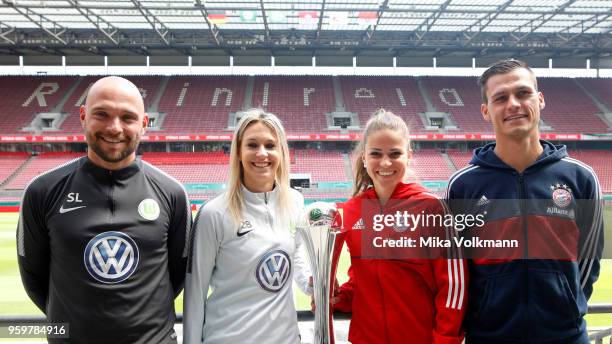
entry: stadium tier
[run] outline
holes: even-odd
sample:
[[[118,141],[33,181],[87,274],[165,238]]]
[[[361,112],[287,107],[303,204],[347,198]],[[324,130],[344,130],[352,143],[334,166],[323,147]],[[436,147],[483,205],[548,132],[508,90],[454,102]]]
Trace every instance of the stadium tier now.
[[[484,121],[480,109],[482,101],[482,97],[477,82],[477,78],[467,77],[423,77],[422,81],[430,97],[432,103],[436,110],[448,113],[460,132],[487,133],[491,133],[492,129],[490,123]]]
[[[576,133],[578,128],[581,133],[602,133],[608,131],[608,126],[599,118],[595,114],[600,112],[598,108],[576,83],[573,79],[563,78],[539,78],[538,83],[539,89],[544,93],[545,97],[546,107],[541,113],[541,117],[545,124],[551,127],[550,132],[567,132]]]
[[[417,180],[426,181],[437,181],[448,180],[448,179],[454,171],[453,167],[449,166],[450,161],[445,160],[442,154],[436,150],[427,149],[425,150],[420,150],[413,153],[413,157],[410,163],[410,170],[415,173]]]
[[[179,181],[184,184],[196,184],[223,183],[227,180],[229,168],[229,156],[220,151],[212,152],[176,153],[143,153],[142,159],[161,169]]]
[[[26,162],[30,156],[29,154],[20,152],[0,152],[0,166],[2,166],[2,169],[0,169],[0,185],[2,185],[10,176],[16,172],[16,170]]]
[[[597,97],[598,101],[602,102],[604,106],[606,106],[608,111],[612,111],[612,92],[609,90],[612,90],[612,78],[605,78],[589,79],[583,78],[585,79],[575,79],[580,83],[590,92]]]
[[[29,77],[14,76],[9,77],[5,77],[0,78],[0,98],[3,102],[0,106],[0,133],[7,134],[23,134],[22,128],[29,126],[36,114],[40,113],[53,112],[55,107],[66,94],[66,90],[78,79],[75,77],[63,76]]]
[[[316,183],[321,182],[345,182],[350,180],[350,177],[345,174],[345,167],[344,158],[342,154],[338,152],[327,151],[303,150],[294,150],[295,161],[291,167],[291,173],[307,174],[311,174],[311,181]]]
[[[591,166],[595,171],[600,182],[603,193],[612,193],[612,166],[609,161],[612,161],[612,152],[608,151],[586,150],[574,151],[570,153],[570,156]]]
[[[84,105],[87,93],[91,85],[100,77],[85,77],[79,80],[74,80],[79,83],[70,94],[62,109],[68,115],[62,123],[61,128],[63,132],[74,134],[78,134],[82,133],[82,128],[80,123],[79,112],[80,106]],[[150,109],[153,101],[158,92],[161,81],[161,77],[151,76],[134,76],[129,79],[140,89],[146,109]]]
[[[426,112],[426,107],[422,97],[419,93],[417,84],[415,78],[411,77],[386,77],[354,76],[352,77],[339,77],[342,91],[342,97],[347,111],[357,113],[359,118],[360,126],[364,127],[366,122],[375,111],[381,108],[391,111],[405,119],[413,132],[419,132],[424,129],[423,124],[417,113]]]
[[[128,77],[141,89],[148,113],[160,113],[156,124],[161,124],[159,134],[172,134],[229,133],[231,114],[252,107],[261,107],[280,116],[289,134],[338,132],[327,130],[331,120],[326,114],[336,111],[356,112],[361,128],[376,109],[383,108],[394,112],[406,120],[414,133],[426,132],[421,114],[428,111],[448,113],[457,130],[447,130],[448,133],[492,133],[491,125],[484,121],[480,113],[481,95],[475,77],[427,77],[345,76],[334,78],[327,76],[175,76],[171,77],[151,76]],[[4,101],[0,109],[0,134],[41,134],[41,128],[27,129],[36,115],[43,112],[64,113],[59,129],[48,129],[45,134],[73,134],[82,132],[79,120],[79,106],[84,103],[86,92],[96,77],[6,77],[0,78],[0,94]],[[539,78],[539,84],[546,97],[546,107],[542,113],[542,119],[549,128],[543,127],[543,132],[562,133],[608,133],[612,131],[598,115],[604,111],[588,95],[593,95],[605,107],[611,108],[612,96],[609,91],[612,86],[612,81],[607,79]]]
[[[179,153],[144,153],[142,159],[156,166],[187,186],[190,192],[203,186],[217,184],[219,190],[221,185],[227,181],[229,169],[229,155],[219,151],[211,152]],[[348,167],[348,157],[337,151],[318,151],[310,149],[292,149],[291,174],[309,175],[311,182],[320,185],[327,183],[350,183],[352,179],[352,165]],[[31,157],[24,153],[0,153],[0,163],[4,167],[0,176],[1,190],[20,190],[25,188],[31,179],[48,170],[61,165],[83,154],[81,153],[53,152]],[[423,149],[413,153],[413,159],[409,165],[413,176],[409,179],[424,182],[445,182],[457,170],[466,166],[471,158],[472,152],[450,150],[446,152],[448,159],[436,149]],[[593,167],[598,176],[604,193],[608,194],[612,193],[612,166],[606,162],[612,161],[612,152],[600,150],[570,151],[570,156],[584,162]],[[348,191],[331,191],[333,195],[345,197]],[[325,193],[325,190],[315,190],[314,193]]]
[[[159,112],[166,114],[162,127],[163,132],[174,134],[227,131],[230,113],[239,111],[244,105],[244,100],[247,83],[247,77],[239,76],[183,76],[179,77],[171,77],[167,85],[166,90],[159,103]]]
[[[58,152],[52,152],[48,153],[43,153],[37,156],[33,157],[24,164],[18,174],[11,178],[3,188],[9,190],[24,189],[34,177],[44,173],[51,169],[64,164],[77,157],[82,156],[80,153]]]
[[[302,133],[317,133],[328,132],[326,114],[334,111],[334,91],[331,77],[293,76],[268,76],[264,77],[256,77],[253,91],[252,106],[266,109],[279,117],[288,132],[297,134]]]

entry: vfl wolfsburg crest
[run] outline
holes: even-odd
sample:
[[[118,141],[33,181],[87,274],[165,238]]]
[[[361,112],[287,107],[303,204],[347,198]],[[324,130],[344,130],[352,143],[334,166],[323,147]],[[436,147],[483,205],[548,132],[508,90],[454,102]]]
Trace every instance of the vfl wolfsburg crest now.
[[[151,221],[155,220],[159,217],[160,213],[160,208],[157,202],[154,199],[148,198],[141,201],[138,207],[138,212],[140,216],[147,220]]]
[[[112,231],[99,234],[90,240],[85,249],[84,254],[84,263],[87,270],[92,277],[98,281],[109,284],[119,283],[125,280],[131,276],[137,267],[139,260],[139,255],[138,248],[134,240],[125,233]]]

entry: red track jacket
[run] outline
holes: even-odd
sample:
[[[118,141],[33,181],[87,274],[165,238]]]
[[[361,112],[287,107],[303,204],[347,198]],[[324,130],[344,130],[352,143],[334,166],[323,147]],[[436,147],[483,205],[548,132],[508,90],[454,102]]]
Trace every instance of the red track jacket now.
[[[373,248],[372,239],[389,230],[396,235],[420,236],[427,235],[448,237],[451,232],[443,227],[431,228],[418,227],[413,232],[398,224],[380,231],[374,231],[374,215],[393,214],[398,210],[415,214],[444,214],[442,205],[435,196],[419,185],[399,183],[389,200],[383,207],[379,204],[375,191],[371,188],[341,205],[342,227],[347,232],[346,241],[351,257],[351,266],[349,270],[349,280],[339,288],[334,309],[353,313],[348,338],[354,344],[400,343],[423,344],[437,343],[460,344],[463,338],[462,321],[466,307],[467,271],[464,260],[456,258],[462,255],[455,249],[440,249],[440,254],[429,252],[427,257],[423,256],[424,250],[437,251],[431,248],[421,249],[393,248],[381,249]]]

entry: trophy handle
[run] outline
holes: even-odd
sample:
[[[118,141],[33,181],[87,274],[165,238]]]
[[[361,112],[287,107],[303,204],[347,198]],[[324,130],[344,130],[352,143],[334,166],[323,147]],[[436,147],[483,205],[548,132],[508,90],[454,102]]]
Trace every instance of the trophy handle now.
[[[345,239],[347,232],[334,232],[335,237],[333,249],[331,259],[331,266],[329,280],[330,291],[329,300],[334,296],[335,292],[335,283],[337,271],[337,267],[339,259]],[[333,324],[333,307],[330,300],[330,304],[327,308],[327,318],[329,322],[329,339],[328,343],[335,344],[335,334]]]

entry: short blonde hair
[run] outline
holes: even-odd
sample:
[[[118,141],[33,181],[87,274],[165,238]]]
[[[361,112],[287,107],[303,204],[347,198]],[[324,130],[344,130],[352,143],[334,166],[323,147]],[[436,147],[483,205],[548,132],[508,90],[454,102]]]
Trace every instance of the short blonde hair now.
[[[275,183],[279,194],[278,211],[279,215],[291,215],[293,211],[289,193],[290,183],[289,179],[290,171],[290,158],[288,145],[284,128],[280,120],[274,114],[268,113],[261,109],[249,109],[240,120],[235,130],[231,145],[230,154],[230,168],[229,172],[227,196],[229,204],[229,211],[236,224],[242,222],[242,213],[244,201],[244,197],[241,186],[243,182],[244,173],[242,164],[240,160],[240,150],[244,133],[248,127],[256,123],[261,123],[267,126],[271,130],[277,141],[277,146],[280,150],[280,158],[279,165],[275,174]]]
[[[360,141],[355,149],[354,154],[355,159],[354,164],[354,188],[353,197],[364,191],[372,184],[372,179],[367,172],[363,162],[365,151],[365,147],[369,136],[375,132],[385,129],[392,130],[398,132],[401,136],[406,138],[408,145],[407,150],[409,150],[410,141],[409,138],[409,128],[403,119],[389,111],[382,109],[378,109],[367,122]]]

